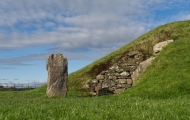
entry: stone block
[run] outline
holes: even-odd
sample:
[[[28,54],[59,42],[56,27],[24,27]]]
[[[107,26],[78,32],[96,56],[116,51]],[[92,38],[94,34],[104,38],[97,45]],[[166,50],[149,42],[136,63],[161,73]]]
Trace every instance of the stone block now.
[[[82,89],[89,89],[90,87],[89,83],[88,83],[84,85],[83,85]]]
[[[115,80],[116,78],[116,76],[112,76],[114,75],[110,76],[109,77],[110,80]]]
[[[130,57],[135,57],[133,56],[137,55],[141,53],[137,51],[131,51],[133,52],[129,52],[128,55]]]
[[[99,91],[101,88],[101,86],[95,86],[95,91]]]
[[[127,79],[118,79],[118,80],[120,84],[124,84],[127,83]]]
[[[110,85],[112,85],[110,80],[105,80],[102,84],[102,88],[106,88],[113,87]]]
[[[133,83],[132,79],[127,79],[127,84],[132,85]]]
[[[123,88],[123,85],[121,84],[117,84],[117,88]]]
[[[104,79],[104,75],[97,75],[96,78],[98,80],[103,80]]]
[[[98,83],[98,80],[96,79],[92,79],[90,82],[90,84],[94,84]]]
[[[131,74],[130,73],[125,71],[120,74],[122,78],[123,77],[127,77]]]

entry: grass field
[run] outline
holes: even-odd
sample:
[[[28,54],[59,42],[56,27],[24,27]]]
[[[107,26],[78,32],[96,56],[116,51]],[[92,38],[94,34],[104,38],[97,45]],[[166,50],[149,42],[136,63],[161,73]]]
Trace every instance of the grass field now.
[[[29,92],[0,92],[1,98],[0,107],[1,105],[0,114],[0,119],[2,120],[6,119],[11,120],[29,120],[27,119],[36,120],[69,120],[119,120],[133,119],[138,120],[162,120],[166,119],[171,120],[186,120],[190,119],[189,112],[190,114],[190,104],[189,95],[185,95],[172,98],[150,98],[146,96],[142,97],[140,96],[136,96],[130,97],[132,96],[127,95],[127,91],[119,95],[106,96],[98,97],[91,97],[73,96],[69,96],[66,98],[47,98],[44,94],[40,94]]]
[[[140,37],[129,44],[110,54],[88,66],[76,72],[69,75],[69,92],[67,98],[61,97],[48,98],[45,93],[46,91],[46,86],[34,90],[17,92],[4,91],[0,92],[0,120],[40,120],[107,120],[129,120],[127,119],[136,120],[190,120],[190,45],[190,21],[184,21],[182,22],[177,22],[168,24],[157,28]],[[92,71],[98,72],[96,68],[100,70],[104,69],[119,59],[122,55],[131,50],[141,50],[149,57],[152,53],[152,48],[155,43],[169,39],[174,39],[174,42],[170,44],[159,54],[145,73],[141,75],[134,86],[123,93],[118,95],[113,95],[97,97],[91,97],[83,95],[79,90],[81,85],[95,75]],[[109,61],[109,64],[105,64]],[[102,68],[99,66],[105,66]]]
[[[148,97],[141,94],[143,96],[131,96],[125,92],[120,95],[116,95],[99,97],[85,97],[74,95],[69,96],[66,98],[47,98],[44,94],[40,94],[39,91],[29,91],[27,92],[0,92],[1,98],[0,107],[1,105],[0,114],[0,119],[5,120],[3,119],[14,120],[16,119],[21,120],[26,120],[30,119],[35,120],[41,119],[48,120],[46,119],[53,120],[85,120],[100,120],[104,119],[109,120],[134,119],[141,120],[153,119],[158,120],[168,119],[177,120],[186,120],[190,119],[189,112],[190,114],[190,104],[189,95],[180,95],[175,97],[167,98],[160,98]]]

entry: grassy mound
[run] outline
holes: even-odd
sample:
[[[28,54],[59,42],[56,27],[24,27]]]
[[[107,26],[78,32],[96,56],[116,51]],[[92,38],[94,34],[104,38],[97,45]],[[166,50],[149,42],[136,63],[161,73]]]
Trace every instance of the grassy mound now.
[[[135,40],[130,43],[100,59],[76,72],[73,73],[69,75],[69,87],[72,89],[80,89],[82,85],[83,85],[87,82],[92,78],[98,74],[102,71],[107,69],[112,65],[118,61],[123,55],[130,51],[132,51],[137,50],[142,52],[146,55],[144,57],[145,59],[151,56],[152,54],[152,49],[155,44],[159,42],[172,39],[176,41],[177,42],[175,45],[179,43],[183,44],[181,45],[188,43],[189,39],[190,23],[190,21],[184,21],[180,22],[176,22],[164,25],[156,28],[157,29],[152,30],[145,34],[141,36]],[[181,51],[175,50],[178,51],[180,53],[170,53],[173,54],[181,54]],[[163,57],[168,57],[164,55],[163,55]],[[173,46],[174,48],[175,49],[175,46]]]

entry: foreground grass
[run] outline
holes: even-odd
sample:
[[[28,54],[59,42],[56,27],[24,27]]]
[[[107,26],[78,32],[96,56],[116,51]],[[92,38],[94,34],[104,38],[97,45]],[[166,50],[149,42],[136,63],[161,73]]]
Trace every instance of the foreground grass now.
[[[162,119],[185,120],[190,119],[189,112],[190,114],[190,96],[186,95],[187,96],[179,96],[175,98],[169,99],[154,99],[137,97],[124,97],[118,95],[98,97],[75,97],[69,96],[66,98],[48,98],[44,95],[40,94],[38,95],[25,92],[0,92],[1,99],[0,106],[0,119],[2,120],[6,119],[11,120],[29,120],[27,119],[36,120],[48,120],[46,119],[53,120],[104,120],[102,119],[109,120],[122,120],[126,119],[145,120],[159,120],[157,119],[164,120]]]

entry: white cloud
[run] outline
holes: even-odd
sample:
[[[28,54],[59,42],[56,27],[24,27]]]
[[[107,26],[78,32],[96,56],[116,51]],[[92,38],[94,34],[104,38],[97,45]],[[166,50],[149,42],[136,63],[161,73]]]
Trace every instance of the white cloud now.
[[[159,0],[58,0],[54,1],[50,0],[19,0],[15,1],[9,0],[0,0],[0,11],[1,15],[0,20],[0,50],[7,50],[22,49],[40,45],[52,45],[57,49],[53,51],[63,51],[72,59],[77,59],[76,56],[81,59],[79,52],[75,53],[70,51],[86,50],[85,53],[86,55],[93,52],[93,50],[99,50],[106,49],[105,54],[114,50],[124,45],[140,35],[144,33],[151,28],[166,22],[164,19],[161,23],[155,20],[154,10],[158,10],[171,9],[182,4],[186,0],[179,1],[175,0],[171,1]],[[14,64],[20,64],[24,61],[35,60],[31,58],[23,55],[22,62],[17,62]],[[189,19],[189,15],[183,15],[180,20]],[[36,59],[41,59],[37,55],[32,57]],[[82,58],[88,59],[84,54]],[[11,64],[9,63],[3,60],[5,64]],[[187,1],[186,4],[190,4]],[[22,58],[16,58],[20,60]]]

